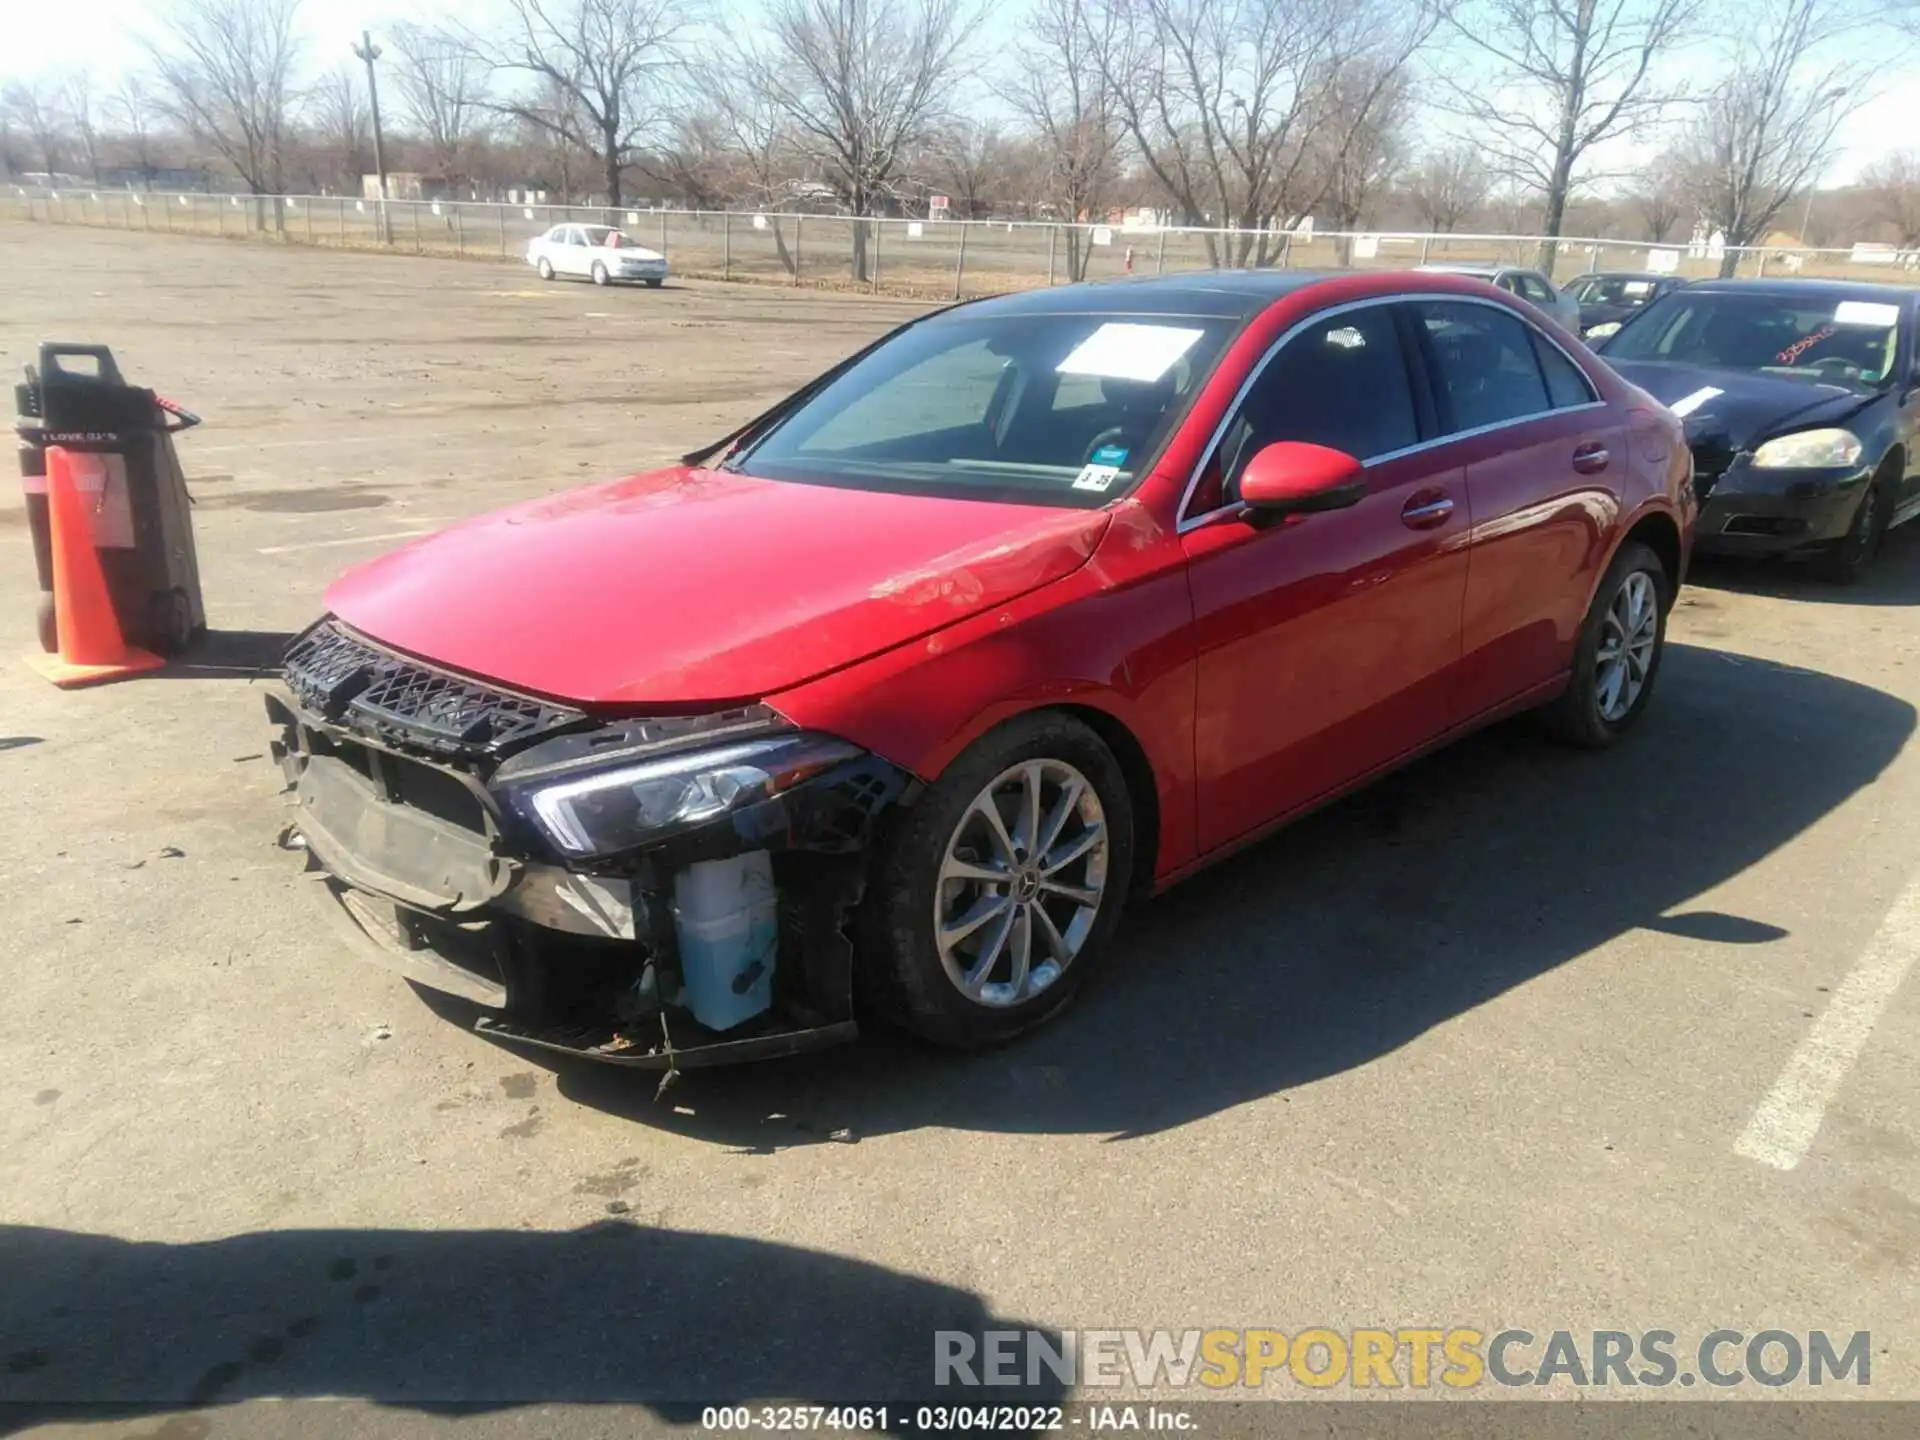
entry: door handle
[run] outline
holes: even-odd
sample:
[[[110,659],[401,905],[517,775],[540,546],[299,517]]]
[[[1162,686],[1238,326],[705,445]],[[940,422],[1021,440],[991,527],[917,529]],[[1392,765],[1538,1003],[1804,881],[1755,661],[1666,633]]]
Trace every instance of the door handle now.
[[[1589,442],[1576,448],[1572,457],[1573,468],[1581,474],[1593,474],[1601,472],[1607,467],[1610,457],[1607,448],[1599,442]]]
[[[1412,528],[1421,529],[1435,528],[1444,523],[1455,509],[1454,502],[1450,497],[1442,495],[1437,497],[1416,497],[1403,508],[1402,515],[1403,522]]]

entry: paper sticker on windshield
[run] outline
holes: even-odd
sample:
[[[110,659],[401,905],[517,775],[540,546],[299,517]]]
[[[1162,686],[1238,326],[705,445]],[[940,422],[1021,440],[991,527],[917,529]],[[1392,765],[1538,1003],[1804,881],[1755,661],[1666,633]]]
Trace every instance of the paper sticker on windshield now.
[[[1668,408],[1677,416],[1684,417],[1690,415],[1708,401],[1724,393],[1719,387],[1703,387],[1673,403]]]
[[[1880,327],[1891,327],[1899,322],[1899,305],[1890,303],[1851,301],[1842,301],[1836,307],[1833,318],[1835,324]]]
[[[1205,334],[1202,330],[1143,324],[1108,323],[1101,326],[1057,365],[1057,372],[1148,382],[1157,381]]]
[[[1073,483],[1073,488],[1085,490],[1104,491],[1122,474],[1122,468],[1116,465],[1088,463],[1079,473]]]
[[[1119,467],[1124,465],[1129,452],[1125,447],[1109,445],[1097,449],[1089,459],[1093,465]]]

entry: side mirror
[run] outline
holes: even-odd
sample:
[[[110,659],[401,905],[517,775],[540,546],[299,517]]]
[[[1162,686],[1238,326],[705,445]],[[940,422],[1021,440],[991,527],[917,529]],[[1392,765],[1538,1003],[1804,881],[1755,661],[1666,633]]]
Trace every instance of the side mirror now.
[[[1342,509],[1358,503],[1368,491],[1362,462],[1343,451],[1305,442],[1276,442],[1259,450],[1248,463],[1238,482],[1238,500],[1250,509],[1256,522],[1292,515]]]

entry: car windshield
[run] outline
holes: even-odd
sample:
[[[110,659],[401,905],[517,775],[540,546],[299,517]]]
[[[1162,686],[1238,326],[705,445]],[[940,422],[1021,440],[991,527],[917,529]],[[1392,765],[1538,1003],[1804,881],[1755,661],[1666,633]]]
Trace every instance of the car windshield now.
[[[1620,276],[1599,276],[1577,282],[1573,293],[1581,304],[1641,306],[1654,297],[1655,282],[1651,279]]]
[[[961,313],[913,326],[892,338],[826,385],[728,463],[731,469],[766,478],[1089,508],[1114,499],[1144,473],[1215,363],[1236,322],[1217,317],[1156,314],[1084,313],[967,316]]]
[[[630,246],[635,243],[622,232],[611,227],[592,225],[580,227],[587,244],[595,246]]]
[[[1883,385],[1894,370],[1900,306],[1890,302],[1749,293],[1682,291],[1646,309],[1605,346],[1609,361],[1657,361],[1802,376],[1863,389]]]

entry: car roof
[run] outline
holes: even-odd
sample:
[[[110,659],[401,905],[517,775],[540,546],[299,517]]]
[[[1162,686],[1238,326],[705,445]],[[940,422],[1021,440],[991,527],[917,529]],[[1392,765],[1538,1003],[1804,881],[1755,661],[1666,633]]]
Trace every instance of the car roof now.
[[[1609,270],[1607,271],[1585,272],[1570,278],[1574,280],[1594,279],[1607,280],[1645,280],[1649,281],[1676,280],[1680,278],[1669,273],[1648,271],[1629,271]]]
[[[1457,274],[1475,276],[1492,276],[1507,271],[1531,268],[1526,266],[1488,263],[1429,263],[1417,267],[1420,272],[1427,273]]]
[[[1185,315],[1199,318],[1250,319],[1284,297],[1337,280],[1366,279],[1368,293],[1384,295],[1400,292],[1458,293],[1438,278],[1443,274],[1478,280],[1499,270],[1525,267],[1447,268],[1379,270],[1295,269],[1206,270],[1174,274],[1090,281],[1011,293],[960,304],[925,318],[934,322],[946,316],[967,320],[984,316],[1092,313]]]
[[[1904,286],[1828,279],[1716,279],[1691,282],[1686,288],[1692,292],[1768,295],[1784,299],[1831,303],[1849,299],[1885,303],[1895,303],[1911,310],[1917,291]]]
[[[1240,319],[1259,313],[1278,299],[1315,284],[1355,272],[1333,270],[1257,269],[1249,270],[1205,270],[1166,275],[1100,280],[1012,293],[971,302],[950,313],[971,318],[989,314],[1053,314],[1094,312],[1159,313]]]

